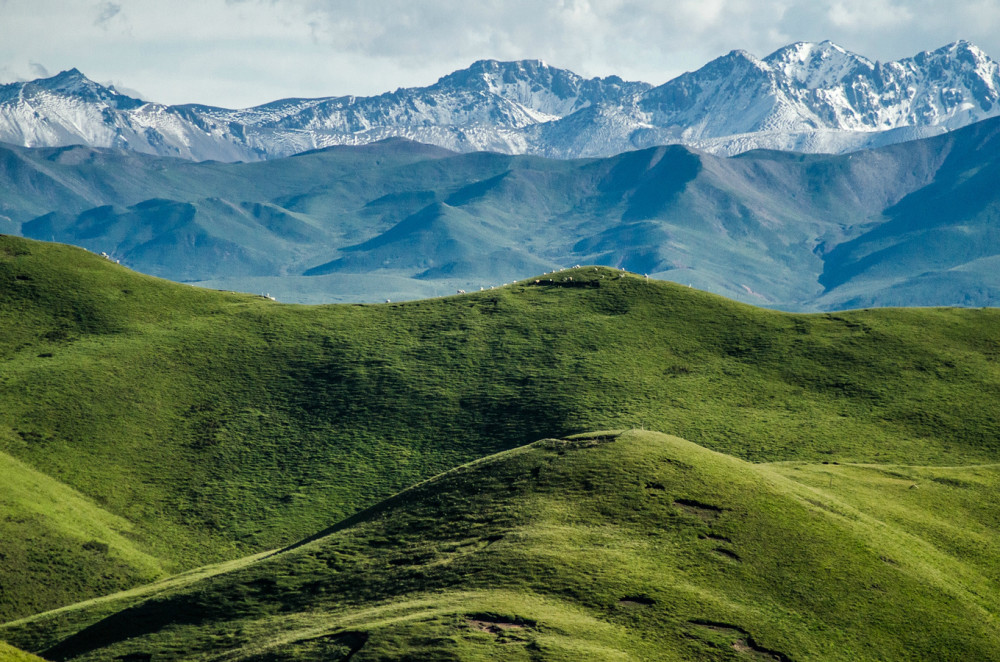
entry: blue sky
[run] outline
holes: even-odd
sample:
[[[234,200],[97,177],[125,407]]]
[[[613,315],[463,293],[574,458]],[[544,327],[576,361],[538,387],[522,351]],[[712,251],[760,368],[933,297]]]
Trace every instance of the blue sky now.
[[[587,76],[614,74],[658,84],[738,47],[761,57],[790,42],[831,40],[852,51],[882,61],[906,57],[961,39],[971,40],[996,59],[1000,56],[1000,0],[966,0],[959,4],[938,0],[545,0],[383,0],[0,0],[0,82],[34,78],[76,66],[93,79],[141,93],[143,98],[168,103],[202,103],[238,108],[289,96],[368,95],[406,86],[427,84],[478,59],[540,59]]]

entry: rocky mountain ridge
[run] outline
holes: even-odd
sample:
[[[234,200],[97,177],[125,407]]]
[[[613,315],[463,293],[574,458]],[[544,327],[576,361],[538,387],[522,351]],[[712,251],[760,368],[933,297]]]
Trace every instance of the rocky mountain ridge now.
[[[251,108],[233,110],[193,104],[170,106],[135,99],[92,81],[74,68],[50,78],[0,86],[0,140],[25,147],[82,144],[199,160],[246,161],[270,159],[334,145],[363,144],[397,136],[462,152],[485,151],[567,158],[602,156],[663,144],[680,144],[725,156],[759,148],[830,153],[841,153],[939,134],[1000,114],[1000,65],[973,44],[960,41],[895,62],[877,63],[828,42],[790,44],[762,59],[738,50],[658,86],[611,77],[587,79],[536,60],[509,62],[483,60],[423,88],[405,88],[372,97],[339,96],[314,99],[285,99]]]

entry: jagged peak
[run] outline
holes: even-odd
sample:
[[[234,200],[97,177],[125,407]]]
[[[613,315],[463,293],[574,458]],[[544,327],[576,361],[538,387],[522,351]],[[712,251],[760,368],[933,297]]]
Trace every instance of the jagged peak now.
[[[792,61],[806,63],[815,58],[827,58],[836,57],[871,63],[867,58],[852,52],[829,40],[818,42],[799,41],[782,47],[765,57],[764,61],[770,64],[778,62],[788,62]]]
[[[993,62],[992,58],[972,42],[965,40],[957,40],[934,50],[925,50],[910,58],[905,59],[900,62],[912,61],[918,63],[930,60],[951,60],[983,62]]]
[[[760,59],[750,52],[743,49],[733,49],[724,56],[716,59],[719,60],[746,60],[755,63],[759,63]]]
[[[117,95],[117,92],[90,79],[75,67],[70,69],[62,71],[55,75],[48,78],[39,79],[32,81],[33,85],[52,91],[72,94],[84,92],[92,94],[102,92],[109,94]]]
[[[516,80],[534,80],[540,78],[550,79],[556,77],[577,80],[583,80],[580,76],[568,70],[553,67],[542,60],[532,59],[506,61],[491,59],[482,59],[474,62],[469,66],[446,75],[437,80],[436,86],[445,87],[456,85],[464,86],[472,82],[481,81],[491,84],[497,82],[512,82]]]
[[[967,52],[982,56],[987,57],[984,51],[971,41],[960,39],[944,46],[937,51],[950,53]]]
[[[818,43],[801,41],[782,47],[764,58],[764,62],[775,71],[789,79],[812,88],[833,85],[859,70],[873,71],[876,64],[864,57],[849,51],[828,39]]]
[[[88,79],[80,70],[75,67],[60,72],[51,78],[59,78],[63,77],[70,78],[77,78]]]

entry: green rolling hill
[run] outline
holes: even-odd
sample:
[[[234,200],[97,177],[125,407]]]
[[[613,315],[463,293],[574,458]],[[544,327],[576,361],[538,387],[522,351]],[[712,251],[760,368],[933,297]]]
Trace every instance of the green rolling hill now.
[[[659,433],[632,430],[549,439],[464,466],[416,486],[300,544],[221,572],[81,605],[0,628],[0,634],[53,660],[164,659],[289,660],[777,660],[994,659],[1000,652],[995,595],[1000,547],[994,534],[1000,508],[991,497],[1000,483],[1000,465],[943,468],[860,464],[753,464]]]
[[[573,268],[478,293],[398,304],[318,306],[281,305],[260,297],[205,290],[141,275],[80,249],[0,235],[0,623],[0,639],[49,659],[339,659],[478,659],[872,659],[989,659],[998,655],[992,595],[997,592],[996,465],[1000,449],[1000,312],[990,309],[887,309],[804,315],[755,308],[696,290],[604,267]]]

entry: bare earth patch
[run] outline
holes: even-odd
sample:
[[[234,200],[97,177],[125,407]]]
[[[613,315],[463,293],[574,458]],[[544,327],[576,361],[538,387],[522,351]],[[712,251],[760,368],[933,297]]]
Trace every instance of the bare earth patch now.
[[[535,622],[519,619],[513,619],[486,614],[472,614],[467,619],[467,623],[472,629],[493,634],[500,635],[510,632],[522,631],[530,628],[534,626]]]
[[[673,504],[686,513],[693,515],[707,522],[713,520],[719,516],[723,510],[722,508],[711,504],[704,503],[690,499],[676,499]]]

